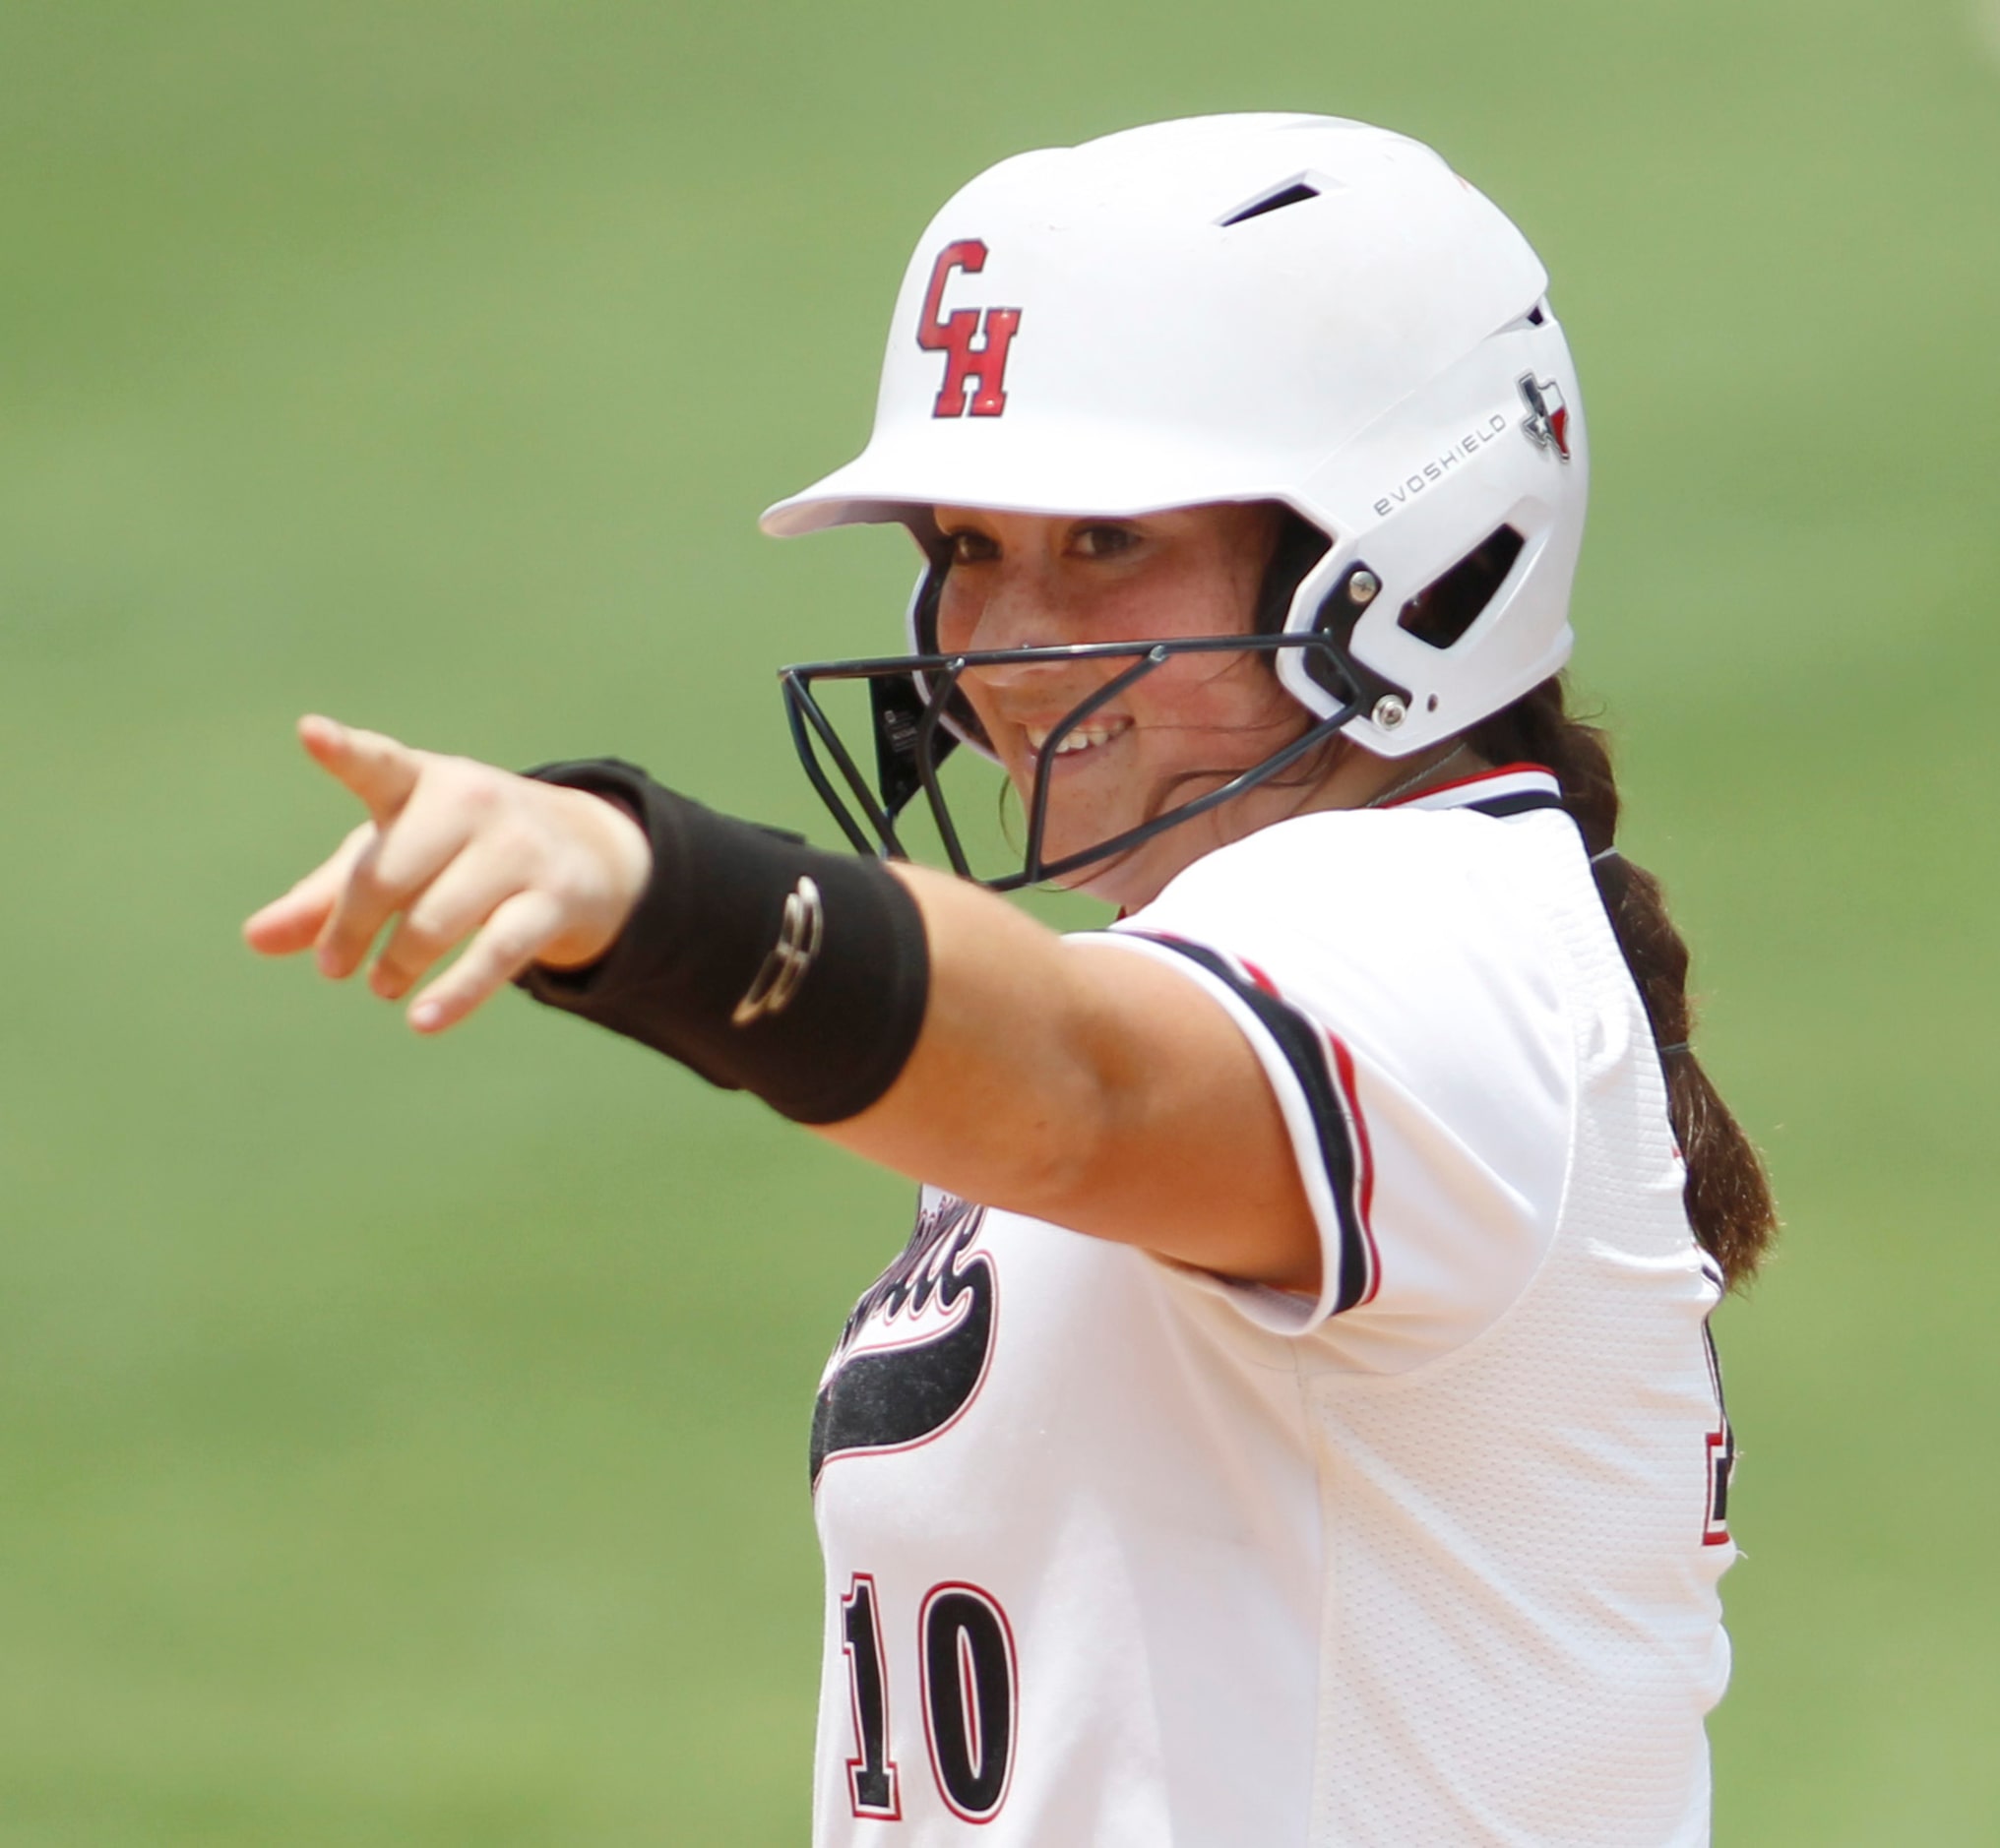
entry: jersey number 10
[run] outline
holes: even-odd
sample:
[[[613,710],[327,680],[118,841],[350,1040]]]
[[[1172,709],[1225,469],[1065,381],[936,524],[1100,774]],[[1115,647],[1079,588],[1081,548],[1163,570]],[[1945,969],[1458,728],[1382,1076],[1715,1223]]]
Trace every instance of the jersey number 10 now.
[[[922,1598],[917,1625],[923,1718],[932,1773],[943,1801],[962,1819],[983,1823],[998,1815],[1009,1787],[1016,1734],[1018,1679],[1012,1630],[999,1603],[977,1586],[948,1581],[934,1586]],[[846,1765],[851,1809],[857,1817],[902,1819],[900,1773],[889,1748],[890,1697],[875,1581],[871,1575],[856,1572],[842,1603],[844,1646],[857,1754]]]

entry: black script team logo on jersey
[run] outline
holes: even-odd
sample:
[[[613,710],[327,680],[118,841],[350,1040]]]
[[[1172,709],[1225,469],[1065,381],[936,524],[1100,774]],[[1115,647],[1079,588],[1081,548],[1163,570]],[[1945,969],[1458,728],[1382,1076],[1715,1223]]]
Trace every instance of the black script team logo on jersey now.
[[[1552,451],[1565,462],[1572,458],[1567,428],[1569,412],[1559,387],[1553,380],[1537,381],[1531,372],[1521,376],[1517,384],[1529,413],[1521,426],[1537,447]]]
[[[1022,316],[1020,308],[962,308],[941,319],[943,291],[953,272],[981,273],[989,253],[982,240],[956,241],[939,254],[930,277],[916,332],[917,342],[923,350],[948,354],[944,379],[932,411],[936,418],[959,418],[968,412],[968,388],[976,380],[977,392],[970,397],[969,411],[972,416],[999,416],[1006,408],[1004,378],[1011,345]]]
[[[947,1195],[927,1195],[906,1251],[856,1304],[824,1375],[816,1402],[811,1445],[811,1477],[815,1488],[826,1462],[842,1454],[907,1449],[935,1438],[959,1418],[976,1394],[985,1376],[993,1337],[997,1296],[992,1256],[972,1250],[986,1210]]]

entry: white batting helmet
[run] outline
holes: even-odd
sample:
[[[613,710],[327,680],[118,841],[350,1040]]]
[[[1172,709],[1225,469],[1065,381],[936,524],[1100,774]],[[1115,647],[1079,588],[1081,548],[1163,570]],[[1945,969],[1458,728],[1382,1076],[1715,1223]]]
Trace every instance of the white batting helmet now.
[[[1327,116],[1257,114],[1171,121],[1007,159],[971,181],[935,216],[910,261],[892,320],[872,440],[856,460],[763,515],[765,530],[784,536],[853,522],[923,522],[937,504],[1030,513],[1128,515],[1217,501],[1284,503],[1333,542],[1295,588],[1281,630],[1336,633],[1368,699],[1343,729],[1373,752],[1400,757],[1433,744],[1504,707],[1564,664],[1573,641],[1566,610],[1584,524],[1589,460],[1573,360],[1545,298],[1546,272],[1514,223],[1425,146],[1379,128]],[[1277,657],[1283,685],[1321,720],[1352,701],[1354,688],[1329,685],[1324,656],[1297,648]]]

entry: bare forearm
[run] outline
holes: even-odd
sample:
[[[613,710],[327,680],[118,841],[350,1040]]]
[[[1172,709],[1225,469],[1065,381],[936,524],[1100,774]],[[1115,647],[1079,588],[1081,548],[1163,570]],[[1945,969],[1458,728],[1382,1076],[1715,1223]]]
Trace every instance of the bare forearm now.
[[[929,946],[931,974],[923,1027],[904,1073],[886,1094],[861,1115],[820,1130],[830,1139],[875,1161],[972,1198],[1032,1212],[1048,1211],[1074,1192],[1105,1131],[1106,1082],[1088,986],[1077,979],[1074,955],[1058,936],[984,890],[925,869],[900,866],[895,870],[919,902]]]

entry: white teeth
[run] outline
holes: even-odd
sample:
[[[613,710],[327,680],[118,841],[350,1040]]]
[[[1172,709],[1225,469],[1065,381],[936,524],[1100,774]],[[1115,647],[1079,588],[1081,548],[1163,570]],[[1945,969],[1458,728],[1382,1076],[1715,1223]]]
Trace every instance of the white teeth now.
[[[1123,722],[1106,725],[1078,727],[1066,734],[1056,749],[1054,755],[1071,755],[1104,744],[1128,728]],[[1050,729],[1025,728],[1025,735],[1031,751],[1037,755],[1041,753],[1050,734]]]

